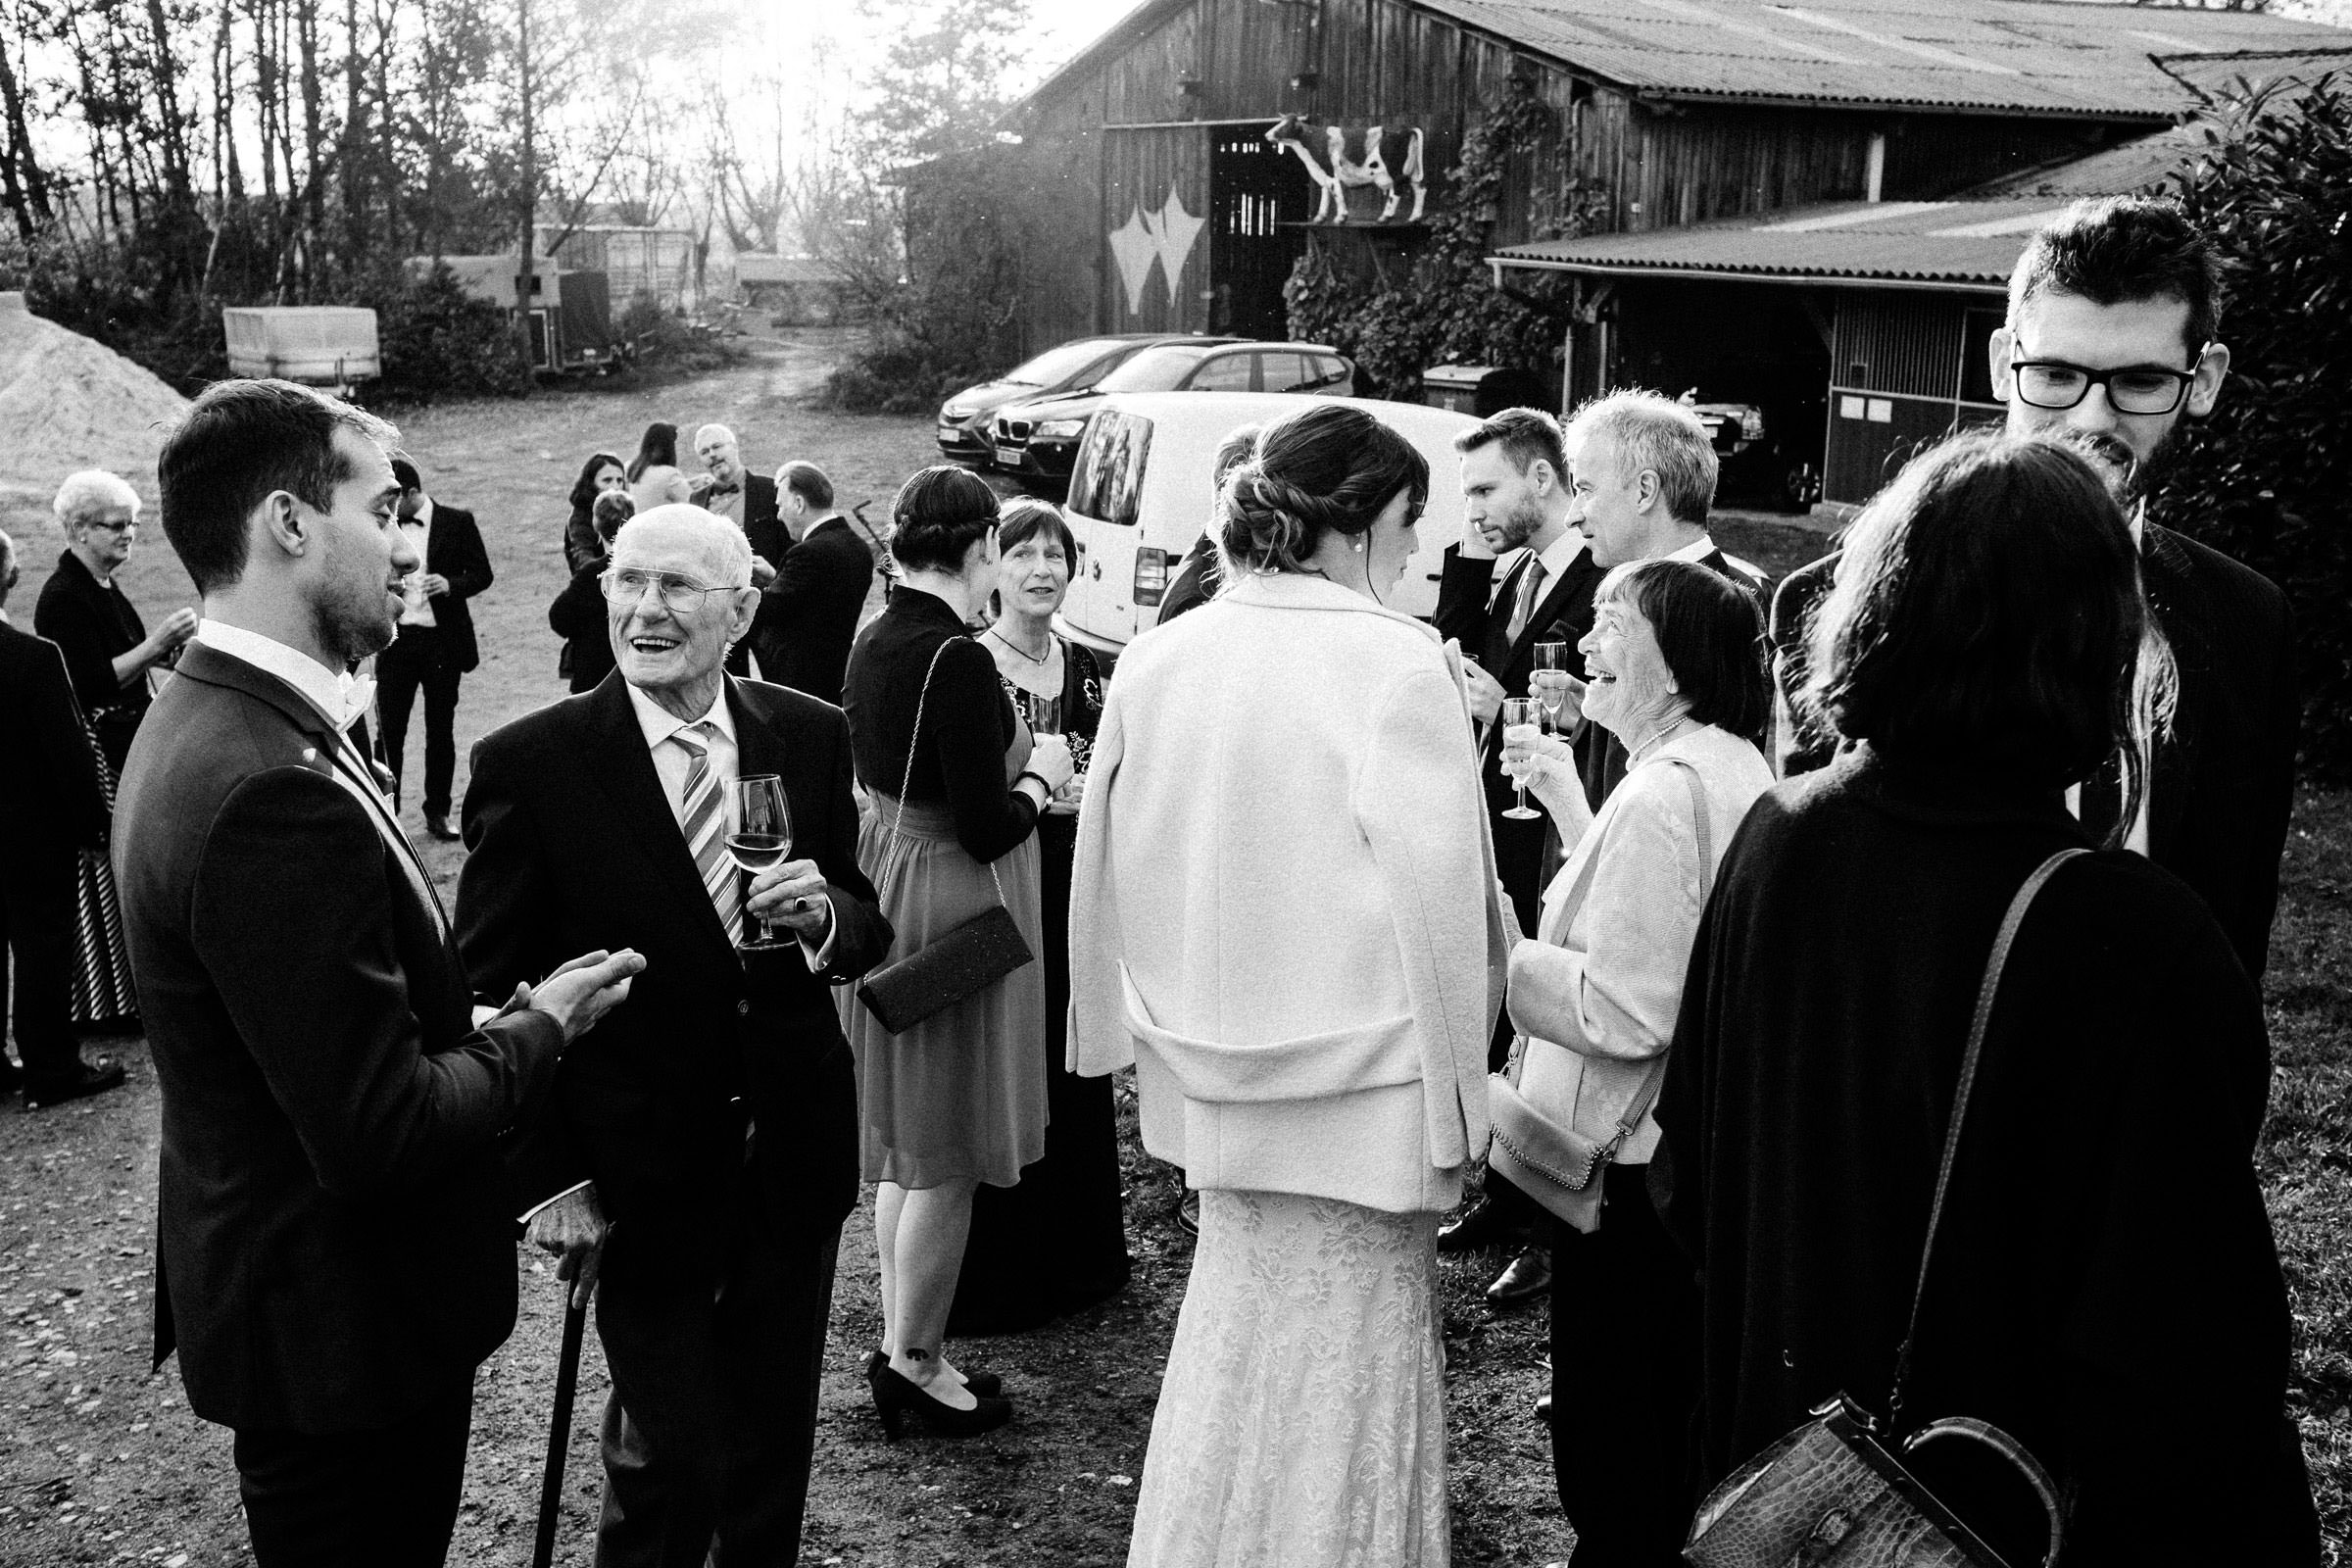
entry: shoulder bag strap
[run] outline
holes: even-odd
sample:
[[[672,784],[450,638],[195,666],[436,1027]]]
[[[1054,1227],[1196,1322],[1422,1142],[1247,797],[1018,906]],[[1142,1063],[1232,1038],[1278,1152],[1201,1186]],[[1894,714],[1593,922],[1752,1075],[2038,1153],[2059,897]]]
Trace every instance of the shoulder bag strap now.
[[[1904,1390],[1909,1374],[1917,1326],[1956,1155],[1989,1020],[2009,951],[2034,897],[2063,864],[2088,851],[2070,847],[2051,856],[2034,869],[2012,900],[1997,932],[1977,998],[1948,1123],[1911,1308],[1899,1348],[1888,1407],[1888,1429],[1899,1434]]]
[[[935,651],[918,693],[918,706],[908,744],[907,758],[892,825],[894,846],[900,839],[903,817],[919,737],[921,720],[927,705],[928,692],[939,662],[948,646],[957,639],[950,638],[943,641]],[[988,866],[1001,906],[1005,902],[995,861],[989,861]]]
[[[1702,775],[1692,762],[1677,756],[1658,759],[1682,769],[1692,799],[1695,838],[1699,860],[1699,900],[1702,909],[1711,891],[1713,876],[1710,805]],[[1606,1151],[1610,1157],[1637,1129],[1661,1092],[1668,1054],[1663,1052],[1651,1062],[1636,1095],[1627,1103]]]

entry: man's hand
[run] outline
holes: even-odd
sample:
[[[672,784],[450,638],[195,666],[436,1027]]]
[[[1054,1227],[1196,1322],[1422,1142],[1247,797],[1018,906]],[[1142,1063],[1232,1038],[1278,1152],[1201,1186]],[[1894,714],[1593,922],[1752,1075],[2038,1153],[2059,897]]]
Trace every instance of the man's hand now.
[[[419,588],[429,597],[439,597],[446,596],[450,590],[449,580],[442,574],[428,571],[420,574],[417,579]]]
[[[601,1212],[592,1184],[558,1198],[532,1216],[526,1228],[526,1242],[562,1258],[557,1273],[559,1280],[577,1280],[569,1298],[573,1307],[585,1307],[592,1297],[601,1266],[602,1247],[611,1228]]]
[[[752,557],[752,574],[754,587],[763,589],[771,584],[777,576],[777,569],[763,557],[756,553]]]
[[[1465,657],[1462,662],[1469,693],[1472,717],[1480,724],[1490,724],[1494,720],[1505,695],[1502,686],[1475,661]]]
[[[756,874],[746,906],[752,912],[792,930],[796,936],[820,950],[833,915],[826,895],[826,880],[812,859],[789,859]]]
[[[645,958],[630,949],[614,954],[600,950],[568,961],[536,987],[519,987],[512,1006],[534,1007],[551,1015],[562,1028],[566,1045],[591,1029],[607,1012],[627,999],[631,979],[645,968]]]

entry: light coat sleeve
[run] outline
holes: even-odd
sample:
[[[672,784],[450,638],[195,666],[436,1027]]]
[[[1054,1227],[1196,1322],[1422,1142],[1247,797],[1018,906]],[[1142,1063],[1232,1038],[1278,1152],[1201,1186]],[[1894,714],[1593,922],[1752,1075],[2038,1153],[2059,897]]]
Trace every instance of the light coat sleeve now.
[[[1437,1169],[1454,1168],[1484,1153],[1489,1136],[1486,1060],[1497,995],[1504,931],[1495,905],[1495,871],[1458,666],[1450,658],[1444,664],[1424,665],[1396,681],[1379,710],[1352,791],[1351,808],[1374,857],[1394,920],[1399,960],[1421,1046],[1429,1159]]]
[[[1102,1076],[1135,1063],[1134,1042],[1128,1023],[1121,975],[1123,937],[1111,858],[1112,830],[1118,807],[1124,752],[1123,693],[1130,689],[1114,682],[1109,689],[1091,752],[1085,800],[1079,814],[1069,911],[1070,992],[1065,1050],[1067,1070],[1086,1076]]]
[[[1663,1053],[1671,1040],[1701,906],[1699,855],[1690,799],[1679,769],[1647,769],[1656,777],[1620,786],[1638,791],[1621,802],[1594,852],[1590,885],[1579,908],[1564,912],[1563,942],[1521,941],[1512,952],[1509,969],[1509,1014],[1518,1030],[1589,1056],[1642,1061]]]

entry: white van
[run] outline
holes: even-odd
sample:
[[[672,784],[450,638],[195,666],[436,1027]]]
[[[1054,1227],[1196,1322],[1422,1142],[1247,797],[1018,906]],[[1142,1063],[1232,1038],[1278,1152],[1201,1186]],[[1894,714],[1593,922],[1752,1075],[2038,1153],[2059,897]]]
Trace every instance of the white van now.
[[[1094,415],[1077,454],[1064,513],[1079,549],[1069,591],[1057,619],[1060,630],[1110,663],[1132,639],[1156,623],[1161,597],[1188,551],[1210,522],[1214,500],[1210,477],[1215,453],[1229,433],[1247,423],[1266,424],[1300,411],[1299,398],[1278,394],[1192,392],[1116,394]],[[1361,408],[1407,437],[1430,463],[1432,486],[1418,533],[1419,547],[1391,601],[1392,607],[1427,619],[1434,613],[1444,549],[1462,537],[1464,514],[1453,438],[1478,422],[1468,415],[1418,405],[1348,398],[1323,400]]]

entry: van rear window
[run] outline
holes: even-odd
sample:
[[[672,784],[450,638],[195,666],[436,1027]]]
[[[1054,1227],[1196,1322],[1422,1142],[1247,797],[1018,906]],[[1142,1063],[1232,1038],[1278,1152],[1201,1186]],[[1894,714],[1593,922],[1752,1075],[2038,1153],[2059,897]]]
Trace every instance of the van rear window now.
[[[1105,409],[1093,416],[1073,469],[1068,505],[1075,513],[1122,526],[1134,526],[1138,521],[1152,422],[1142,416]]]

